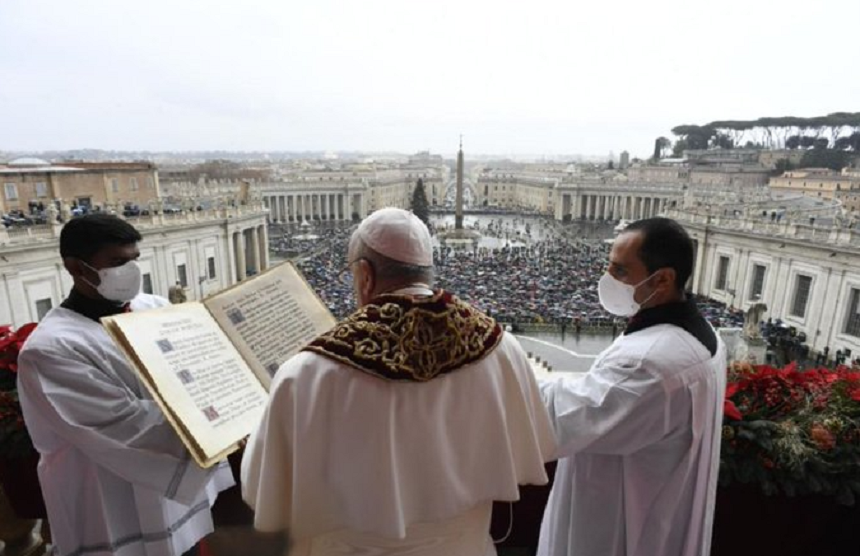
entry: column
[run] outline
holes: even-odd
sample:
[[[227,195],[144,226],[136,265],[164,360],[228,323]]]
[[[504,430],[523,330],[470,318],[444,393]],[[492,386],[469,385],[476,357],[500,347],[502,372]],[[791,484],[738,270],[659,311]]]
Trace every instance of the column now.
[[[269,266],[269,256],[268,241],[267,226],[259,226],[259,232],[258,230],[259,238],[260,262],[260,271],[266,270]]]
[[[219,284],[222,286],[230,286],[236,283],[237,279],[236,265],[235,240],[235,233],[227,231],[226,238],[226,261],[218,260],[219,272],[221,268],[226,268],[227,272],[226,281],[219,278]]]
[[[246,278],[247,269],[247,265],[245,249],[245,242],[244,231],[240,230],[234,234],[235,248],[236,257],[235,262],[237,273],[237,281],[240,281]]]
[[[252,268],[255,275],[260,273],[261,267],[261,259],[260,238],[257,225],[251,229],[251,242]]]
[[[707,237],[707,232],[706,231],[701,240],[696,240],[696,258],[694,266],[694,270],[693,279],[691,285],[692,293],[701,294],[703,290],[702,275],[704,267],[705,257],[705,241]]]

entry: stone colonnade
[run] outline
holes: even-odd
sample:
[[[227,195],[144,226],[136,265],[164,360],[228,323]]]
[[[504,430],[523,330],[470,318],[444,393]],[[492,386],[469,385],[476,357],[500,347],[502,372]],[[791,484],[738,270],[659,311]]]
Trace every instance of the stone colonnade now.
[[[258,274],[269,267],[268,242],[268,234],[266,226],[260,225],[241,230],[232,231],[231,243],[236,281],[242,280],[249,276]]]
[[[618,220],[623,219],[634,220],[656,216],[675,205],[676,199],[647,195],[611,194],[581,194],[577,195],[563,194],[561,206],[562,212],[561,219],[568,215],[573,219],[594,220]]]
[[[294,194],[280,194],[276,195],[264,194],[263,199],[266,206],[270,210],[269,221],[278,223],[299,222],[317,220],[338,221],[351,220],[353,211],[349,210],[348,193],[296,193]]]

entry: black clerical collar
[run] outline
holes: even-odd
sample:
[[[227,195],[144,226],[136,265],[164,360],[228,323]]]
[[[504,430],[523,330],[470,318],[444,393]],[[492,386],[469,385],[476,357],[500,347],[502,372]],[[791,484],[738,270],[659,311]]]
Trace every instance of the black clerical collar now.
[[[102,317],[114,315],[129,311],[130,307],[129,303],[119,303],[101,299],[94,299],[86,297],[74,288],[72,288],[71,292],[61,305],[64,308],[78,313],[94,321],[99,322]]]
[[[631,334],[658,324],[671,324],[682,328],[693,336],[708,349],[712,356],[716,354],[717,348],[717,340],[715,332],[700,313],[694,301],[688,298],[687,300],[659,305],[654,307],[641,310],[629,320],[625,334]]]

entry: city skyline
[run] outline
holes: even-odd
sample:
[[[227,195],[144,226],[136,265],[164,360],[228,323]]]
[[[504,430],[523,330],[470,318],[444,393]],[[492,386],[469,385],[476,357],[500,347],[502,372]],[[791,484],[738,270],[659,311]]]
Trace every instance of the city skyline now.
[[[764,0],[727,0],[716,9],[708,4],[670,0],[658,6],[634,2],[563,5],[541,0],[526,4],[443,0],[430,9],[410,3],[378,0],[358,4],[327,1],[302,4],[253,0],[242,7],[159,0],[139,5],[119,5],[101,0],[75,2],[7,0],[0,5],[0,64],[5,78],[0,95],[0,150],[19,152],[92,148],[123,151],[353,151],[410,153],[425,150],[451,155],[462,132],[469,153],[505,156],[555,156],[564,154],[603,157],[626,150],[633,156],[648,157],[658,136],[672,137],[670,129],[680,124],[781,115],[816,116],[838,111],[856,111],[860,80],[850,78],[856,71],[852,27],[860,18],[860,4],[854,0],[826,0],[813,4],[789,0],[775,10]]]

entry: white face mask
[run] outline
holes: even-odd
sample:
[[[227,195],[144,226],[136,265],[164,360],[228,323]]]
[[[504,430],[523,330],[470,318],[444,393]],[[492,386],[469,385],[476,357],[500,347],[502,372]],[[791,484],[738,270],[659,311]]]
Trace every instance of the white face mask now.
[[[618,316],[629,317],[638,313],[641,308],[642,304],[647,303],[656,292],[653,293],[645,300],[641,304],[635,301],[634,295],[638,287],[656,274],[656,271],[642,281],[635,285],[626,284],[616,279],[607,272],[601,278],[598,283],[598,288],[599,300],[603,308],[610,313]]]
[[[131,260],[121,266],[101,269],[96,269],[85,262],[81,261],[85,266],[98,273],[100,281],[98,287],[84,278],[87,283],[94,287],[101,296],[109,300],[119,302],[128,302],[139,294],[142,283],[142,276],[140,268],[135,260]]]

